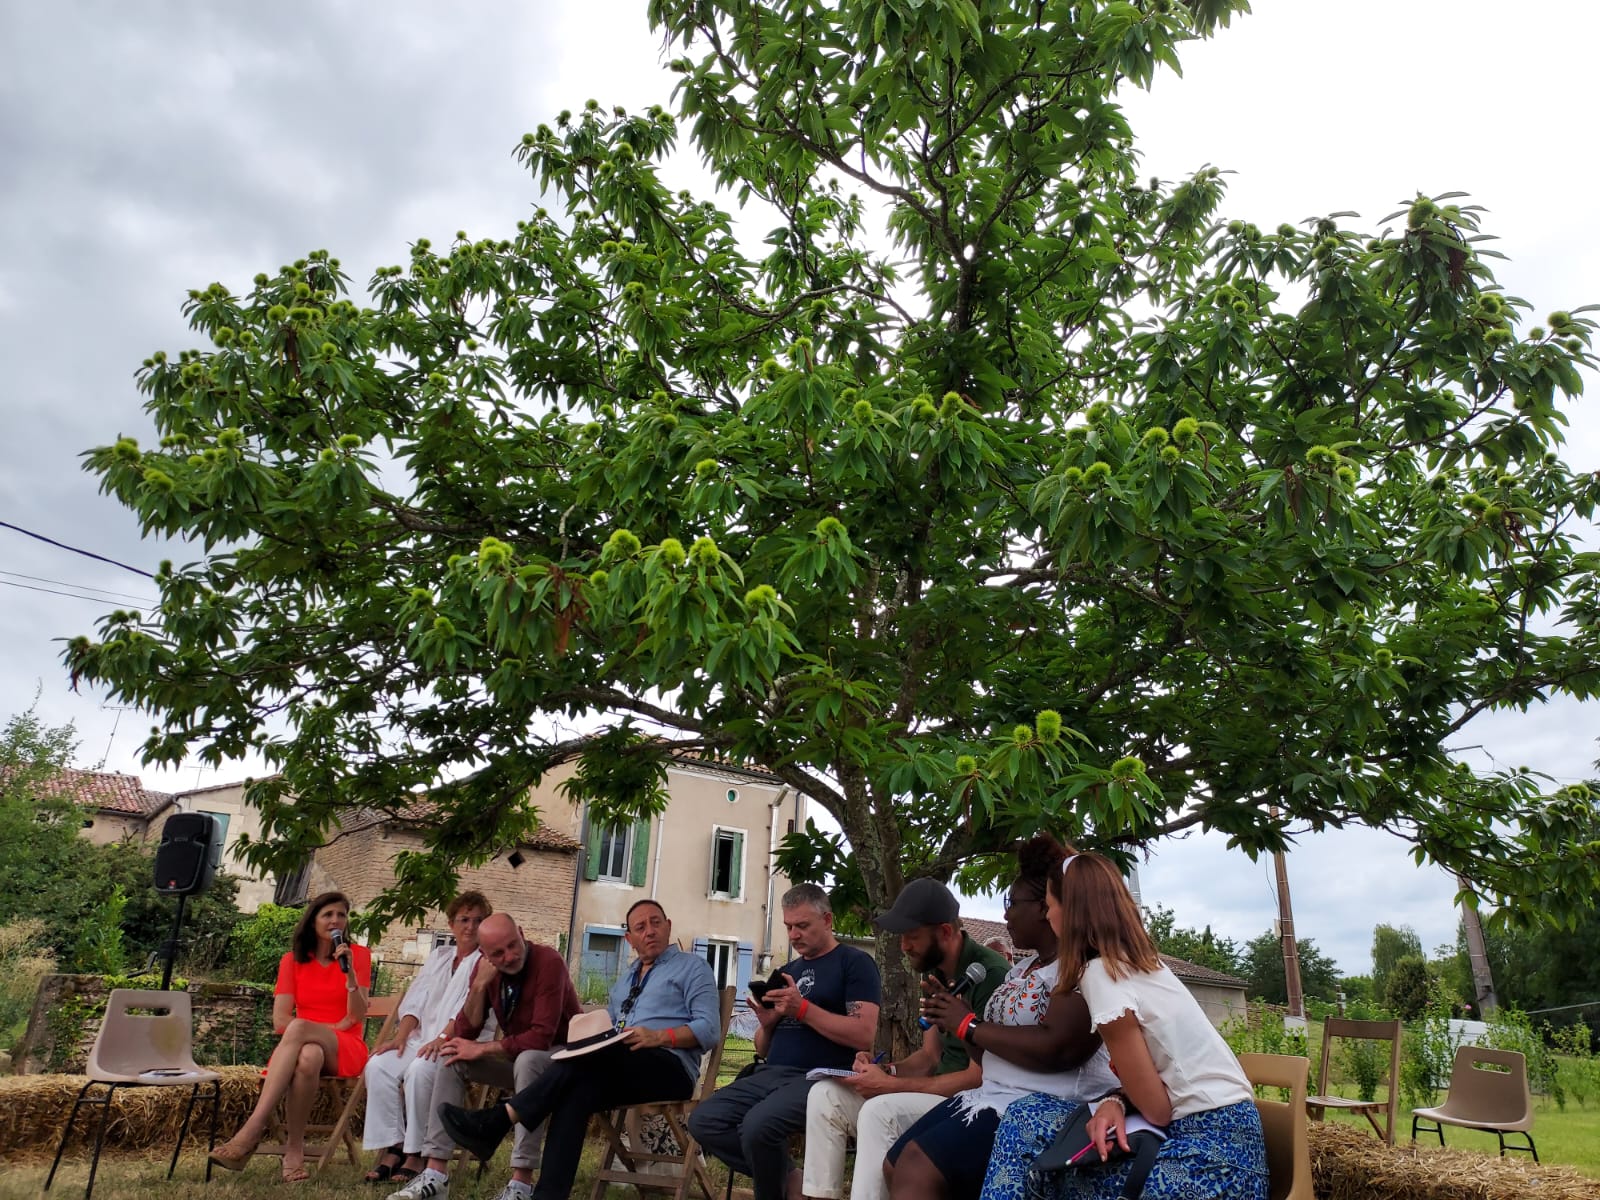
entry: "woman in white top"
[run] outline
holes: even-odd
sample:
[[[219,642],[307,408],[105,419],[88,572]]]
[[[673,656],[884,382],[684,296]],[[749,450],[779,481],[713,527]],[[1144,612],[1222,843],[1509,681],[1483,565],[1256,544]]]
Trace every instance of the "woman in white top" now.
[[[447,1027],[464,1004],[474,969],[479,961],[478,926],[493,910],[485,895],[471,890],[456,897],[445,909],[453,942],[436,948],[412,981],[399,1008],[394,1035],[374,1048],[365,1068],[367,1092],[363,1142],[366,1149],[384,1148],[374,1167],[365,1177],[368,1183],[403,1182],[413,1178],[422,1168],[422,1137],[426,1133],[434,1073],[439,1069],[438,1053]],[[484,1037],[494,1036],[491,1028],[485,1028]]]
[[[944,1031],[960,1036],[970,1045],[976,1084],[935,1106],[914,1123],[887,1153],[884,1170],[891,1200],[975,1200],[983,1186],[996,1130],[1009,1105],[1039,1093],[1068,1111],[1116,1086],[1104,1048],[1089,1028],[1087,1005],[1077,993],[1055,994],[1057,937],[1045,915],[1047,883],[1057,875],[1066,850],[1052,836],[1040,835],[1018,849],[1019,874],[1005,898],[1005,917],[1011,939],[1019,951],[1033,951],[1015,963],[978,1018],[960,997],[932,989],[924,1000],[924,1014]],[[1020,1176],[1014,1195],[1020,1196]]]
[[[1060,990],[1077,985],[1088,1004],[1091,1022],[1106,1044],[1122,1086],[1096,1103],[1087,1130],[1103,1161],[1114,1146],[1127,1151],[1126,1121],[1133,1112],[1167,1131],[1141,1193],[1154,1200],[1267,1200],[1268,1176],[1262,1132],[1251,1087],[1234,1055],[1184,986],[1162,962],[1116,866],[1099,855],[1068,856],[1050,888],[1051,912],[1059,936]],[[1124,1157],[1068,1169],[1039,1180],[1035,1191],[1054,1200],[1122,1197],[1132,1161]]]

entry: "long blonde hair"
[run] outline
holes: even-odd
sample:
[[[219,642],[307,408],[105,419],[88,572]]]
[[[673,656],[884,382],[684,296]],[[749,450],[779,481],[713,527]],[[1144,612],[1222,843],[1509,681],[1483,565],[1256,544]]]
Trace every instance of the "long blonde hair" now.
[[[1050,894],[1057,900],[1060,918],[1058,934],[1059,992],[1075,989],[1090,958],[1100,957],[1111,979],[1158,969],[1162,965],[1157,949],[1144,928],[1138,910],[1116,866],[1098,854],[1082,853],[1068,857],[1049,883]]]

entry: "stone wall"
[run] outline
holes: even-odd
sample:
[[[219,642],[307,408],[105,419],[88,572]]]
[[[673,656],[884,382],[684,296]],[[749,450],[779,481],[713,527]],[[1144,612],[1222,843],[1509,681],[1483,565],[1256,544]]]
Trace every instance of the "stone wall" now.
[[[579,860],[576,852],[524,849],[519,854],[520,865],[514,867],[506,856],[499,856],[480,866],[461,867],[458,889],[482,891],[497,911],[511,914],[531,940],[565,950],[564,941],[570,921]],[[345,892],[355,909],[362,909],[394,881],[393,862],[401,851],[419,852],[425,849],[421,835],[395,823],[383,822],[344,834],[316,852],[307,895],[331,888]],[[421,963],[433,946],[432,935],[448,933],[448,923],[442,911],[435,911],[417,925],[393,923],[372,949],[375,957],[397,968],[401,963]]]

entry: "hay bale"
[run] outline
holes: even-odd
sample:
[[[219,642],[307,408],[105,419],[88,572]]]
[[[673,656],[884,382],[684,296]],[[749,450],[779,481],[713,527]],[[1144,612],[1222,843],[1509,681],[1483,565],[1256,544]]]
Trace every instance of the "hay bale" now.
[[[0,1078],[0,1110],[8,1118],[0,1124],[0,1158],[12,1160],[53,1154],[85,1076],[79,1075],[32,1075]],[[106,1129],[106,1149],[141,1150],[174,1145],[189,1096],[188,1087],[141,1087],[117,1090]],[[259,1069],[248,1067],[219,1067],[221,1094],[217,1128],[219,1141],[227,1137],[241,1125],[255,1105],[262,1084]],[[92,1145],[94,1127],[101,1113],[98,1107],[80,1112],[69,1147],[69,1154]],[[321,1095],[311,1120],[332,1122],[338,1114],[327,1093]],[[192,1134],[204,1144],[210,1104],[197,1107]]]
[[[1535,1164],[1526,1156],[1500,1158],[1465,1150],[1404,1144],[1390,1147],[1359,1127],[1336,1122],[1312,1122],[1309,1127],[1314,1190],[1318,1200],[1595,1200],[1600,1194],[1600,1181],[1564,1166]]]

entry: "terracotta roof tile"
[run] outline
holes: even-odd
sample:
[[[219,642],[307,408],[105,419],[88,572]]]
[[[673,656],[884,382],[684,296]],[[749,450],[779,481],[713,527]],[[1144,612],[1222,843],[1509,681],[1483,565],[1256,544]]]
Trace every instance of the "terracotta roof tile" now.
[[[174,802],[173,795],[145,789],[137,776],[115,773],[103,773],[64,768],[39,783],[42,794],[53,796],[69,796],[84,806],[100,811],[148,818],[160,812]]]

